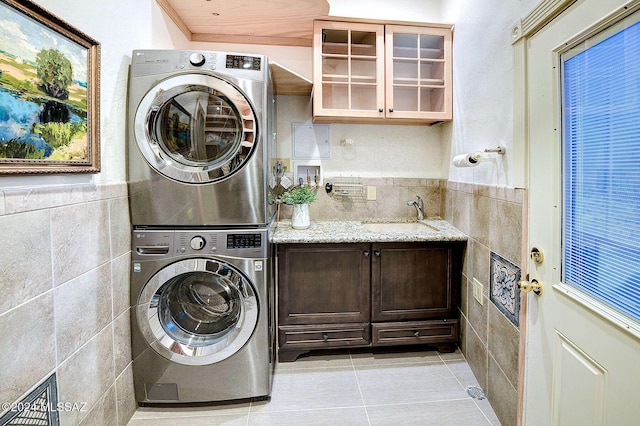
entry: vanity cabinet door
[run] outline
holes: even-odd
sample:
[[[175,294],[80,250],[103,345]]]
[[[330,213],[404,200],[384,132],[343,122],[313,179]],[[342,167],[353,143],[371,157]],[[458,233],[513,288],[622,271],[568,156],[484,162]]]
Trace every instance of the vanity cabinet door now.
[[[456,318],[458,314],[459,296],[463,244],[451,243],[433,243],[405,243],[373,244],[372,249],[372,322],[380,322]]]
[[[278,246],[278,311],[279,325],[293,325],[369,323],[370,319],[370,244],[292,244]]]

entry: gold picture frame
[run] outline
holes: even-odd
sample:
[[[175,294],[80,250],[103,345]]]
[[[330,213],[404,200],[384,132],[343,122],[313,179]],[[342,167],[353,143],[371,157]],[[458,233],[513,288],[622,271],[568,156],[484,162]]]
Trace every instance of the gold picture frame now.
[[[96,173],[100,171],[99,106],[100,44],[93,39],[54,15],[28,0],[0,0],[0,174]]]

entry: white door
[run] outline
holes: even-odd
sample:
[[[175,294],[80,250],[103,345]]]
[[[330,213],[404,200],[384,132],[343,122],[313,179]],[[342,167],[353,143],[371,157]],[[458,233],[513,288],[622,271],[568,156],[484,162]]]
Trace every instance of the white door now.
[[[627,2],[623,0],[583,0],[577,2],[528,40],[527,61],[529,108],[529,248],[538,247],[545,254],[541,266],[529,260],[528,271],[531,279],[543,283],[543,294],[528,293],[527,302],[525,375],[523,402],[523,424],[528,425],[640,425],[640,334],[635,321],[627,322],[613,310],[598,306],[562,280],[562,225],[563,209],[560,94],[562,85],[559,76],[560,52],[587,32],[591,34],[604,28],[603,20]]]

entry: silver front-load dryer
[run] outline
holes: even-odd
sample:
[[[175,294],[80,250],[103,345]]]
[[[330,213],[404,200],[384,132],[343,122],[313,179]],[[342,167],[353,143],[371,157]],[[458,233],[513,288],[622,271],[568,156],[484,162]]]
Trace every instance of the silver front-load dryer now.
[[[128,94],[128,121],[127,128],[129,193],[132,225],[145,226],[190,227],[199,226],[259,226],[267,224],[275,212],[275,197],[270,196],[269,171],[270,158],[275,150],[274,99],[268,60],[266,56],[201,51],[160,50],[133,50],[131,63]]]
[[[273,317],[270,253],[266,229],[218,230],[182,230],[134,229],[132,237],[131,310],[133,373],[136,398],[139,403],[193,403],[269,397],[270,392],[274,353],[274,340],[271,326]]]

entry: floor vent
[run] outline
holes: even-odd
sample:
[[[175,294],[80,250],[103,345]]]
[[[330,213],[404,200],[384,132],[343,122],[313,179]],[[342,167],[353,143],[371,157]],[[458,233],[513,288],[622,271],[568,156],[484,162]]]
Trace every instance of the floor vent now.
[[[476,386],[468,386],[467,388],[466,386],[466,391],[469,396],[474,399],[482,400],[486,399],[485,393],[484,392],[480,387]]]
[[[0,419],[0,426],[14,426],[25,425],[48,426],[59,426],[59,419],[57,409],[58,402],[56,380],[55,373],[22,400],[12,404],[3,404],[2,411],[9,410]]]

